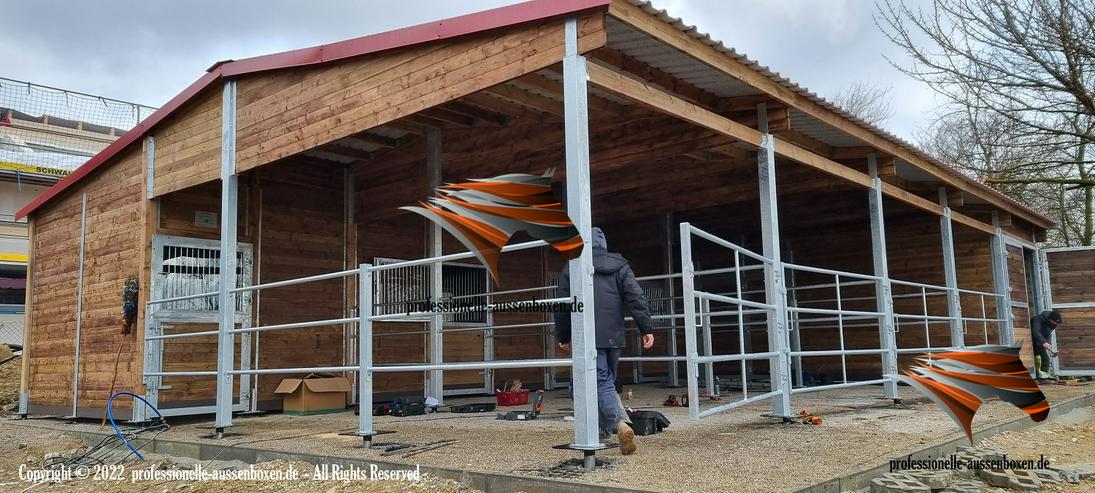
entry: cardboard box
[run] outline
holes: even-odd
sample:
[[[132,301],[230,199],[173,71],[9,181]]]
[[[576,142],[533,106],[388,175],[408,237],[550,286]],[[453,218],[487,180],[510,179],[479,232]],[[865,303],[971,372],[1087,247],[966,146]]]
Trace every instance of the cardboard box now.
[[[346,393],[351,390],[350,384],[344,377],[336,375],[311,373],[303,378],[284,378],[274,392],[283,395],[283,413],[288,414],[305,415],[341,412],[346,409]]]

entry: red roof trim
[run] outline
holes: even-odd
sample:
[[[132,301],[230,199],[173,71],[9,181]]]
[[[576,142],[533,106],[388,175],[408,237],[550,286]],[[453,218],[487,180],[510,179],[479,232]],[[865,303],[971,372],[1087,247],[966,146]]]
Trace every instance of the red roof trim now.
[[[527,2],[498,8],[319,46],[231,61],[221,62],[213,66],[209,71],[162,107],[16,213],[16,219],[23,218],[91,173],[121,151],[141,138],[153,127],[210,85],[219,80],[258,72],[330,62],[377,52],[475,33],[606,6],[611,0],[533,0]]]

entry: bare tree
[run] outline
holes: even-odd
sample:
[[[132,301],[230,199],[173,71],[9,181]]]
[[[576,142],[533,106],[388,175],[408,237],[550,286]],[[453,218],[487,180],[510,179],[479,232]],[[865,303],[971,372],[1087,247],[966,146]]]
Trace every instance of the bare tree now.
[[[1045,155],[1059,151],[1024,133],[1021,125],[993,114],[979,114],[966,107],[943,113],[927,128],[920,131],[915,137],[917,144],[931,155],[966,172],[983,181],[989,182],[1005,193],[1046,213],[1057,221],[1059,226],[1049,234],[1047,241],[1052,244],[1082,244],[1091,214],[1085,210],[1084,189],[1061,181],[1067,182],[1069,167],[1041,163]]]
[[[893,116],[894,112],[893,105],[893,99],[891,93],[892,87],[884,87],[873,84],[870,80],[859,81],[837,93],[832,101],[838,106],[848,112],[871,124],[879,125]]]
[[[926,83],[946,99],[948,108],[935,126],[943,157],[955,164],[1023,199],[1055,204],[1051,209],[1077,221],[1061,221],[1060,239],[1069,243],[1091,245],[1093,240],[1092,191],[1095,186],[1095,160],[1088,150],[1095,141],[1095,0],[933,0],[927,11],[886,0],[878,6],[876,22],[889,39],[907,52],[910,62],[893,64],[906,73]],[[956,154],[946,155],[946,140],[951,138],[950,151],[959,143],[968,147]],[[947,135],[937,133],[945,126]]]

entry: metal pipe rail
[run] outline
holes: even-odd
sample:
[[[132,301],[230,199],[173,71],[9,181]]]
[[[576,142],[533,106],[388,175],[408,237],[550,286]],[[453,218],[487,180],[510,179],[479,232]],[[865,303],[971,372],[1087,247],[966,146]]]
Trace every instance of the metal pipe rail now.
[[[448,262],[472,258],[475,256],[474,252],[469,251],[467,252],[456,253],[421,259],[404,261],[378,265],[372,265],[368,267],[369,271],[374,273],[380,271],[396,269],[414,266]],[[541,240],[527,242],[505,246],[500,249],[501,253],[537,248],[550,245],[546,242]]]
[[[560,303],[572,301],[572,298],[551,298],[547,299],[516,301],[508,301],[483,305],[481,308],[488,311],[493,311],[495,307],[500,305],[525,304],[532,304],[536,303],[543,304]],[[396,313],[380,315],[373,315],[369,317],[369,321],[387,321],[389,320],[436,315],[439,312],[431,311],[418,311],[416,312]]]
[[[740,400],[719,405],[699,412],[698,417],[702,418],[724,411],[761,401],[773,398],[781,394],[780,390],[775,390],[769,392],[751,397],[745,397]]]
[[[369,366],[367,371],[392,373],[399,372],[413,372],[437,370],[467,370],[571,366],[574,360],[568,358],[555,358],[553,359],[519,360],[503,360],[472,362],[458,362],[435,364],[404,364]],[[324,372],[340,373],[345,372],[357,372],[361,370],[361,366],[329,366],[327,367],[310,367],[234,370],[228,372],[233,375],[278,374],[290,374]],[[178,371],[176,372],[150,372],[145,376],[170,377],[198,377],[217,376],[217,371]]]
[[[833,275],[838,275],[842,277],[848,277],[862,279],[870,281],[876,281],[882,279],[878,276],[842,271],[817,267],[807,266],[792,263],[784,262],[783,265],[785,269],[790,269],[820,274]]]
[[[770,304],[751,301],[702,291],[694,291],[695,297],[712,301],[745,306],[766,310],[772,310],[776,308]]]
[[[690,234],[698,236],[711,242],[729,249],[738,253],[754,259],[764,264],[772,264],[771,260],[761,255],[734,244],[696,227],[692,226],[688,223],[682,223],[682,228],[687,227]]]
[[[843,350],[838,349],[834,350],[810,350],[790,351],[790,356],[805,357],[836,356],[872,355],[885,353],[889,351],[886,349],[845,349]]]
[[[835,384],[806,387],[800,387],[791,389],[791,394],[796,394],[822,391],[871,385],[880,385],[893,380],[888,378],[881,378],[872,380],[847,382]]]
[[[733,361],[744,361],[768,359],[779,356],[779,352],[766,352],[762,353],[745,353],[721,355],[695,356],[694,361],[698,363],[713,363]]]

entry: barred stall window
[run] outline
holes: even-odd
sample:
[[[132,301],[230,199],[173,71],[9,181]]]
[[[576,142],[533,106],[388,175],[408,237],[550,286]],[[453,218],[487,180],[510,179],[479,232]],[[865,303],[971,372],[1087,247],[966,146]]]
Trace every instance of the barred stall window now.
[[[417,265],[406,267],[377,271],[374,276],[374,311],[379,315],[420,311],[426,302],[430,301],[430,265]],[[479,265],[444,263],[442,267],[442,295],[440,300],[431,300],[437,302],[457,302],[461,304],[480,305],[486,304],[486,298],[483,294],[489,290],[489,276],[485,268]],[[463,311],[447,314],[444,319],[446,324],[457,325],[481,325],[487,323],[487,313],[481,309],[477,311]],[[387,265],[405,261],[400,259],[382,258],[374,258],[374,265]],[[405,319],[420,322],[430,321],[428,316]]]
[[[215,292],[219,289],[220,275],[220,257],[219,242],[212,240],[203,240],[188,238],[157,236],[154,241],[154,257],[153,299],[163,299]],[[184,312],[213,312],[219,310],[219,301],[217,295],[160,304],[157,310]],[[247,287],[251,281],[252,261],[250,245],[240,244],[237,252],[236,287]],[[235,295],[235,310],[240,313],[249,311],[251,296],[250,291]]]

